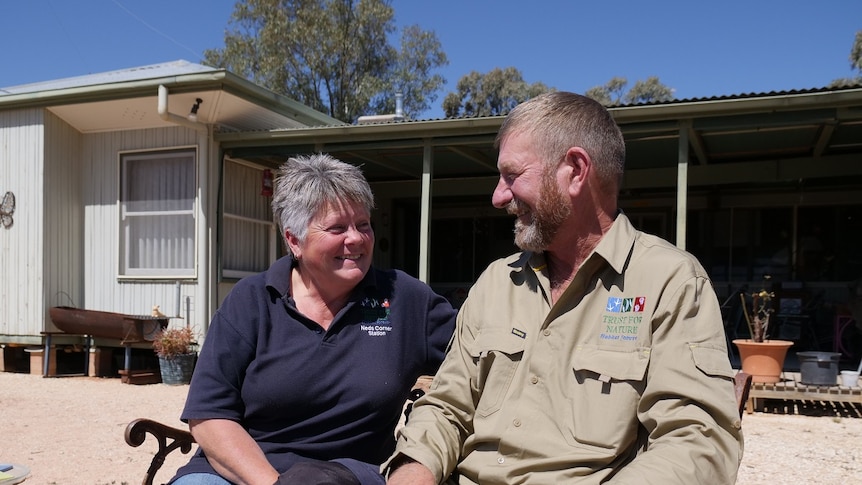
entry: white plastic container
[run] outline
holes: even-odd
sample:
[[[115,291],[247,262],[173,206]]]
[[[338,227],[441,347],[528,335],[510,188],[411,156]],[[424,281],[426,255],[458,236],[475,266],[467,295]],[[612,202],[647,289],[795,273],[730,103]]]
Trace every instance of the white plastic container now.
[[[840,374],[843,386],[848,387],[856,387],[860,376],[860,372],[849,370],[841,370]]]

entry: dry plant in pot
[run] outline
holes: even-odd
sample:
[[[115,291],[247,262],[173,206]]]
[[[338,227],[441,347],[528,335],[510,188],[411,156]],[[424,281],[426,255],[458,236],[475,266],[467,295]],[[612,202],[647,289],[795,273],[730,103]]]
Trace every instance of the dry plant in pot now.
[[[153,347],[159,359],[162,382],[168,384],[185,384],[190,382],[196,358],[195,345],[195,337],[191,328],[187,327],[167,328],[158,333],[153,342]]]
[[[167,328],[159,332],[153,342],[153,347],[158,356],[168,358],[172,358],[181,355],[189,354],[193,353],[193,347],[195,343],[194,335],[190,327],[181,327],[179,328]]]
[[[770,340],[768,337],[770,318],[773,312],[772,304],[775,294],[765,288],[765,283],[764,288],[757,292],[751,294],[751,308],[747,308],[746,295],[741,294],[743,312],[751,335],[751,339],[737,339],[732,342],[739,350],[741,361],[742,371],[753,376],[753,382],[766,383],[779,382],[787,351],[794,342],[783,340]],[[763,278],[767,281],[770,279],[768,275]]]

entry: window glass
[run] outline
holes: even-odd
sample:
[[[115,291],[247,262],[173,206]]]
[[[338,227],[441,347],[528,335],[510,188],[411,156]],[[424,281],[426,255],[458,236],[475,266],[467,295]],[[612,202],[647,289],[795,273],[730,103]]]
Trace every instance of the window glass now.
[[[121,251],[120,274],[124,276],[147,276],[163,277],[194,276],[195,232],[195,165],[196,153],[193,149],[121,154],[121,225]]]
[[[277,249],[277,231],[271,208],[271,197],[261,195],[263,169],[228,159],[224,166],[223,224],[222,229],[221,252],[222,276],[229,278],[239,278],[266,270],[276,257]]]

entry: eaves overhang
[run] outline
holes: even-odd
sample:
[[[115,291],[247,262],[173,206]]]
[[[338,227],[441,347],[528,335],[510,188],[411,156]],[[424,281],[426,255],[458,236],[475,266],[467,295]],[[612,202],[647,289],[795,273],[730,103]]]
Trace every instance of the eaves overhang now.
[[[244,100],[278,115],[292,119],[306,126],[322,126],[343,125],[344,123],[294,100],[265,89],[241,77],[222,69],[214,69],[210,71],[110,82],[7,94],[0,94],[0,110],[7,110],[29,108],[48,108],[144,98],[152,98],[154,107],[159,85],[163,85],[169,88],[171,94],[186,94],[200,92],[220,91]]]

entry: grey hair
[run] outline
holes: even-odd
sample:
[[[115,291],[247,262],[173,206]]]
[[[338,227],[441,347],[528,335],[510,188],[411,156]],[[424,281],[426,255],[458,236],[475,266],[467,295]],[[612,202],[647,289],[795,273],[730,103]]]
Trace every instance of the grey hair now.
[[[374,197],[369,184],[358,167],[338,160],[327,154],[304,155],[290,158],[278,168],[275,178],[272,205],[274,216],[280,224],[282,238],[287,230],[300,241],[304,242],[310,222],[320,211],[329,205],[345,203],[355,203],[360,205],[370,213],[374,207]]]
[[[531,136],[540,153],[547,170],[555,166],[570,147],[577,146],[583,148],[591,157],[600,182],[605,189],[618,190],[622,183],[625,157],[625,142],[619,127],[608,110],[598,102],[585,96],[568,92],[556,91],[542,94],[518,105],[510,112],[502,124],[495,141],[495,147],[499,149],[500,145],[505,138],[516,133]]]

